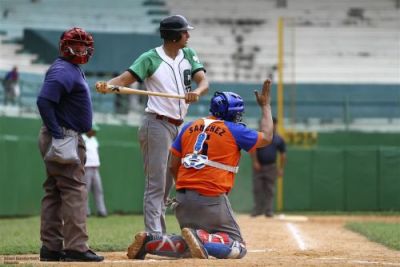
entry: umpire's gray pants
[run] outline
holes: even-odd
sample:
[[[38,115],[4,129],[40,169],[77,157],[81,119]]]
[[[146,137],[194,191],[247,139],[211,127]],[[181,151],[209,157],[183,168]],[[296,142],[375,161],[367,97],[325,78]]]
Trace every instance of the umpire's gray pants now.
[[[43,245],[47,247],[49,250],[60,251],[64,249],[69,250],[75,250],[81,252],[85,252],[89,249],[87,244],[88,238],[86,227],[86,214],[87,192],[84,177],[84,164],[86,160],[86,150],[83,138],[79,135],[78,153],[81,163],[79,164],[62,164],[54,162],[44,161],[47,178],[43,184],[44,194],[41,205],[41,220],[40,237]],[[39,136],[39,149],[43,158],[50,145],[52,137],[45,126],[42,126]]]
[[[181,228],[187,227],[195,229],[203,229],[210,233],[223,232],[228,234],[233,239],[237,241],[244,242],[238,225],[235,219],[228,197],[224,194],[214,197],[210,197],[201,195],[195,191],[191,190],[184,190],[182,191],[177,191],[176,196],[177,205],[175,209],[175,214]]]
[[[260,171],[253,173],[253,189],[254,203],[254,207],[253,214],[264,214],[269,216],[273,214],[273,204],[275,189],[275,183],[277,179],[277,168],[276,164],[271,164],[267,165],[262,165]]]
[[[156,114],[146,113],[143,119],[141,127],[139,129],[139,138],[144,164],[144,169],[146,178],[144,196],[144,217],[145,231],[153,233],[166,233],[165,212],[165,202],[173,182],[173,179],[168,170],[169,152],[172,142],[178,134],[178,127],[166,121],[156,119]]]

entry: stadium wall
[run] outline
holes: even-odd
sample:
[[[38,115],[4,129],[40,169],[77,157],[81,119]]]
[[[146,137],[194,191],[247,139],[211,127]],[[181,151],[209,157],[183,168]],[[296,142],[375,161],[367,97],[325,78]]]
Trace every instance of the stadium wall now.
[[[89,63],[81,67],[88,73],[120,73],[128,68],[133,62],[133,60],[152,47],[161,45],[162,41],[158,34],[132,33],[112,33],[92,32],[94,43],[95,51]],[[32,53],[38,54],[41,60],[50,65],[58,55],[58,44],[62,31],[52,30],[30,29],[25,29],[23,40],[24,49]]]
[[[312,148],[288,147],[288,163],[285,171],[284,184],[284,210],[291,211],[325,210],[336,211],[351,211],[400,210],[400,196],[397,191],[400,186],[400,149],[398,140],[392,134],[368,133],[320,133],[318,137],[323,144],[318,144]],[[44,166],[38,150],[37,137],[41,122],[37,119],[0,117],[0,216],[32,215],[39,214],[41,198],[43,194],[41,186],[45,176]],[[137,136],[137,127],[101,125],[101,130],[98,135],[102,165],[101,170],[107,207],[110,212],[129,213],[141,213],[144,186],[143,167]],[[237,175],[234,188],[229,196],[235,211],[248,212],[252,209],[251,162],[248,153],[244,153],[240,165],[240,173]],[[343,147],[337,144],[345,140]]]
[[[397,84],[353,84],[303,83],[294,85],[289,84],[285,84],[284,95],[284,104],[285,118],[295,119],[297,121],[305,121],[316,118],[322,121],[340,120],[349,122],[355,119],[364,118],[375,118],[396,119],[400,118],[400,86]],[[242,96],[245,101],[245,117],[255,117],[259,116],[259,108],[255,100],[253,91],[261,88],[263,84],[251,83],[211,83],[210,88],[209,95],[211,95],[216,91],[230,91],[235,92]],[[206,98],[202,98],[199,104],[195,105],[189,109],[189,116],[203,116],[209,105],[209,100]],[[271,103],[275,115],[276,113],[277,85],[273,84],[272,88]]]

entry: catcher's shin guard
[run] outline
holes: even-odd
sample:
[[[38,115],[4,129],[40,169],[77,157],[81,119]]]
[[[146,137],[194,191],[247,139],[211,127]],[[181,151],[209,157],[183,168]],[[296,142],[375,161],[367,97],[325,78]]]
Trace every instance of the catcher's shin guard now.
[[[195,232],[204,245],[204,247],[207,251],[209,255],[213,256],[220,259],[238,259],[242,258],[246,255],[247,251],[244,244],[240,243],[239,241],[235,241],[231,239],[227,233],[219,232],[212,234],[200,229]]]

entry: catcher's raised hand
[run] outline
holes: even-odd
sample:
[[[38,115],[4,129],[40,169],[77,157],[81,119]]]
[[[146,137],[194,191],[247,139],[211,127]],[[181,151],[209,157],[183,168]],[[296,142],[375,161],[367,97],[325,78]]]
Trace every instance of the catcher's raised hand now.
[[[96,91],[100,93],[106,94],[107,92],[107,82],[103,81],[98,81],[95,86],[96,87]]]
[[[258,105],[263,106],[270,104],[270,91],[271,83],[272,83],[270,79],[266,79],[264,82],[261,94],[256,90],[254,91]]]

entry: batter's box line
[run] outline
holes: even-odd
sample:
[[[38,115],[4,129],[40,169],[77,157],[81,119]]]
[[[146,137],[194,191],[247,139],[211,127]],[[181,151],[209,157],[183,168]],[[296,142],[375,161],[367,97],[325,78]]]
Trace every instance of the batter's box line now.
[[[260,253],[271,252],[275,250],[271,249],[265,248],[267,249],[255,249],[247,250],[247,252],[252,253]]]
[[[400,263],[388,262],[370,261],[366,260],[354,259],[350,259],[343,257],[319,257],[321,258],[316,258],[316,259],[324,261],[337,262],[344,262],[352,264],[356,264],[369,265],[373,264],[374,265],[379,265],[396,266],[400,266]]]

